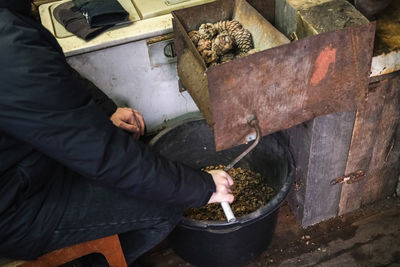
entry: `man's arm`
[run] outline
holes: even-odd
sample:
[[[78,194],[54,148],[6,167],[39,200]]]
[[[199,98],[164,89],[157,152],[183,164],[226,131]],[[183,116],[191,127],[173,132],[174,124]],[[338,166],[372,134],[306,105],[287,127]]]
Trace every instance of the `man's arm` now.
[[[198,206],[206,204],[215,190],[215,185],[211,175],[155,155],[148,147],[137,142],[112,124],[110,120],[75,79],[62,54],[50,45],[43,33],[20,22],[16,31],[15,24],[0,28],[1,41],[0,46],[1,83],[0,92],[0,130],[30,144],[38,150],[86,177],[138,197],[183,205]]]
[[[111,120],[114,125],[128,132],[132,133],[133,138],[137,140],[140,136],[144,134],[145,126],[144,120],[141,114],[136,110],[129,108],[122,108],[117,106],[108,96],[89,80],[83,77],[75,70],[71,68],[72,76],[79,84],[81,88],[85,89],[89,94],[94,101],[100,108]]]
[[[86,89],[89,94],[97,105],[103,110],[108,117],[112,117],[110,116],[117,110],[117,106],[108,96],[89,80],[83,77],[75,70],[71,68],[72,77],[79,83],[80,87],[81,88]]]

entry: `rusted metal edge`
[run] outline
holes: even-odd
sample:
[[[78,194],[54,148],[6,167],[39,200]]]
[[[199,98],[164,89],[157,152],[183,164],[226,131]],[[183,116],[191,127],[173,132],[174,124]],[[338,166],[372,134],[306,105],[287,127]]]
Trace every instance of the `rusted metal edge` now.
[[[163,41],[173,39],[173,33],[169,33],[167,34],[155,37],[152,37],[146,40],[146,44],[149,45]]]

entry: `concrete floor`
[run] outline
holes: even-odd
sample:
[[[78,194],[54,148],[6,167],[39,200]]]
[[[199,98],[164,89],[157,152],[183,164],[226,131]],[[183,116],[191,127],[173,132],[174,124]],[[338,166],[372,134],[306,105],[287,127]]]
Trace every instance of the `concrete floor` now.
[[[273,266],[391,266],[389,267],[400,266],[400,198],[393,197],[368,206],[350,214],[338,217],[305,229],[301,228],[286,203],[280,208],[277,227],[270,246],[256,259],[244,267]],[[167,242],[164,242],[141,258],[144,266],[158,267],[193,266],[180,258],[169,248]]]

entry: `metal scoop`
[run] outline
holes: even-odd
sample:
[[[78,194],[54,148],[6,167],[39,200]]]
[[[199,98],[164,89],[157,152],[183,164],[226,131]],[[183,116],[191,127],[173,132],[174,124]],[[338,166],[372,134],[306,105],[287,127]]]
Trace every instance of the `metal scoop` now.
[[[256,130],[256,136],[255,140],[252,145],[251,145],[223,169],[223,170],[227,172],[238,162],[251,151],[254,149],[259,142],[261,138],[261,132],[260,128],[258,124],[258,121],[255,115],[251,115],[248,120],[248,124]],[[225,215],[228,222],[232,222],[236,221],[236,217],[234,215],[228,202],[224,201],[225,202],[221,202],[221,205]]]

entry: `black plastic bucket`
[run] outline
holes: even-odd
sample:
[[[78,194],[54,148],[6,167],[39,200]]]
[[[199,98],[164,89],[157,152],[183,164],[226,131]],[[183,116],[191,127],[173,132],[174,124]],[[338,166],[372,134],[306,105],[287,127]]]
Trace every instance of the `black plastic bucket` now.
[[[292,184],[295,170],[292,156],[287,147],[283,134],[273,134],[262,138],[256,148],[239,162],[235,167],[244,167],[259,173],[266,178],[265,182],[276,190],[277,194],[265,205],[256,211],[242,217],[237,218],[236,222],[231,223],[218,221],[201,221],[183,218],[170,236],[169,242],[174,251],[185,260],[197,266],[217,267],[222,266],[230,267],[243,265],[259,255],[266,249],[270,242],[275,229],[278,210],[288,193]],[[171,159],[177,160],[199,169],[208,165],[227,164],[244,150],[248,145],[243,145],[219,152],[215,152],[214,138],[212,130],[206,123],[204,119],[192,119],[166,129],[152,139],[151,144],[159,153]]]

